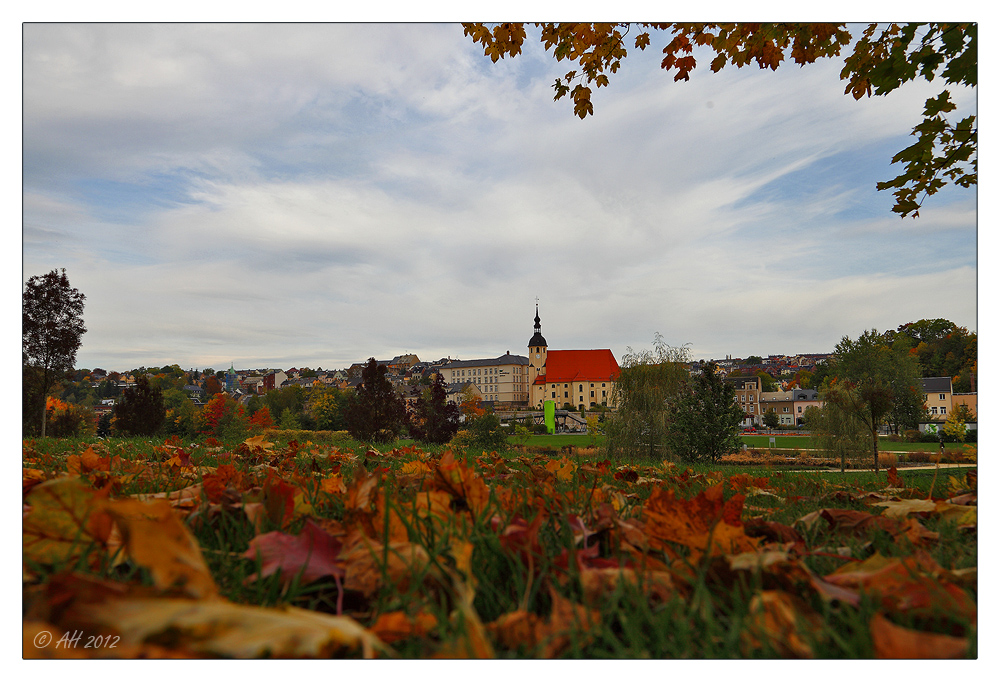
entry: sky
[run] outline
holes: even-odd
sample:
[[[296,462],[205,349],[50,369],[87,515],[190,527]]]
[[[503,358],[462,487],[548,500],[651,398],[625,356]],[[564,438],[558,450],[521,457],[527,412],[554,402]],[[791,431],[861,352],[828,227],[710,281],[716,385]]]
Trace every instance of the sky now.
[[[688,345],[692,359],[831,352],[841,337],[938,316],[977,331],[977,189],[946,189],[926,201],[917,220],[891,214],[892,195],[874,188],[900,171],[890,163],[940,85],[914,82],[887,96],[856,101],[844,93],[839,60],[762,72],[755,66],[712,73],[703,52],[689,82],[677,82],[659,68],[662,35],[644,52],[632,49],[608,87],[594,91],[594,115],[580,121],[569,98],[553,102],[552,83],[571,67],[551,57],[530,30],[522,55],[493,64],[455,23],[77,24],[27,23],[22,26],[22,281],[60,267],[86,298],[85,333],[75,366],[119,371],[178,363],[183,369],[342,367],[411,352],[423,360],[525,354],[537,303],[544,335],[552,349],[610,348],[620,362],[629,349],[651,348],[656,333],[672,346]],[[976,91],[952,90],[962,112],[977,113]]]

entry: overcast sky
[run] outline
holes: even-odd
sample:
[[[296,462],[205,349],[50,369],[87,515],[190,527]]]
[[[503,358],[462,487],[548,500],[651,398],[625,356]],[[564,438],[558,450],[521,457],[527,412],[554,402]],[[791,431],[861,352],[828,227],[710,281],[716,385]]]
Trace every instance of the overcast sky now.
[[[945,190],[928,200],[916,220],[891,214],[892,195],[874,188],[900,171],[889,160],[910,141],[925,100],[941,87],[917,82],[890,95],[858,101],[843,93],[839,60],[762,72],[756,66],[711,73],[703,53],[690,81],[676,83],[659,66],[662,37],[643,53],[632,49],[618,74],[594,95],[595,116],[579,120],[568,98],[554,103],[551,84],[570,67],[551,58],[530,32],[522,56],[493,64],[456,24],[26,24],[23,28],[23,182],[22,281],[60,267],[87,298],[78,367],[122,370],[176,363],[186,368],[338,367],[409,352],[427,360],[525,354],[538,298],[543,333],[552,349],[610,348],[620,361],[627,348],[649,348],[657,331],[669,345],[689,344],[693,358],[830,352],[841,337],[938,316],[977,330],[977,190]],[[976,113],[975,91],[952,91],[963,112]]]

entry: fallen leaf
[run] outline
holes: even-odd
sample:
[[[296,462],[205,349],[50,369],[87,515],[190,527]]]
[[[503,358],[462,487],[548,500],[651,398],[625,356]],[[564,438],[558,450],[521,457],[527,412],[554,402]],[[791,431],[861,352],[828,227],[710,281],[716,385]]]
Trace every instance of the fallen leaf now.
[[[966,657],[969,650],[969,643],[967,639],[943,634],[923,632],[899,626],[891,622],[881,614],[876,613],[869,625],[876,657],[882,659],[953,659]]]
[[[744,495],[735,495],[727,501],[723,501],[723,487],[720,483],[701,492],[691,500],[677,499],[674,490],[657,489],[653,491],[643,507],[643,517],[647,536],[662,548],[667,541],[689,547],[697,553],[707,552],[736,553],[755,550],[760,542],[746,535],[741,519]]]
[[[325,576],[333,576],[344,577],[345,569],[336,562],[342,547],[341,541],[327,533],[310,519],[307,519],[299,536],[288,535],[280,531],[273,531],[253,538],[243,557],[254,560],[259,558],[261,562],[260,574],[249,577],[248,581],[280,572],[280,581],[286,585],[298,576],[300,584],[307,584]]]
[[[127,553],[134,562],[149,569],[155,585],[162,590],[177,590],[196,598],[215,596],[218,590],[203,557],[198,543],[187,528],[175,514],[169,502],[162,500],[150,502],[128,499],[107,502],[104,507],[107,512],[114,520],[121,533]]]
[[[86,553],[94,561],[106,548],[106,543],[111,533],[111,519],[100,507],[106,496],[106,492],[98,491],[85,484],[77,477],[61,477],[38,484],[31,489],[25,500],[28,509],[22,521],[22,558],[44,564],[58,564],[75,560]]]

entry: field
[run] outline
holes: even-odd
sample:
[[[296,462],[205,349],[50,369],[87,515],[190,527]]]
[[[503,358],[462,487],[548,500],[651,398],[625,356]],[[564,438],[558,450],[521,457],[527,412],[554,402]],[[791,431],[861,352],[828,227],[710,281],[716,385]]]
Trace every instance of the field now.
[[[23,653],[26,658],[613,658],[977,658],[977,469],[794,472],[771,466],[691,466],[665,462],[613,463],[585,455],[464,452],[402,444],[377,450],[352,442],[318,444],[258,436],[233,445],[113,439],[96,442],[47,439],[23,443]]]

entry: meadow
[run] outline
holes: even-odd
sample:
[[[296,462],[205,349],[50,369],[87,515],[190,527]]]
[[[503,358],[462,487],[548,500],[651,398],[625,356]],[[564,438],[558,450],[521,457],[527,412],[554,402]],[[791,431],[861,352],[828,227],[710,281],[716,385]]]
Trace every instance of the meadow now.
[[[611,462],[587,451],[588,437],[570,453],[534,453],[531,447],[554,448],[560,441],[529,442],[527,449],[485,453],[399,443],[377,449],[336,436],[305,440],[272,431],[234,444],[137,439],[27,440],[23,442],[23,653],[26,658],[662,658],[975,658],[977,654],[977,468],[834,472],[796,470],[767,464],[693,465],[664,461]]]

